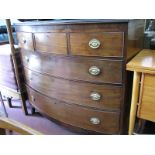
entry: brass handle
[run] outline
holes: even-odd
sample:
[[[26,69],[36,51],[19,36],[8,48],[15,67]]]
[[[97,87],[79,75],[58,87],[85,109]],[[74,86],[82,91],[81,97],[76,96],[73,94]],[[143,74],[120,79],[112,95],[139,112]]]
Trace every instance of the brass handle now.
[[[100,94],[96,92],[92,92],[90,95],[90,97],[93,101],[97,101],[101,99],[101,95]]]
[[[100,73],[100,69],[99,68],[95,66],[91,66],[89,69],[89,73],[92,75],[99,75]]]
[[[100,44],[101,44],[99,40],[95,39],[91,39],[89,42],[89,46],[94,49],[95,49],[99,48]]]
[[[25,55],[25,59],[28,63],[29,62],[29,58],[26,56]]]
[[[99,118],[95,117],[94,117],[90,118],[90,120],[91,124],[98,125],[96,124],[100,124],[100,122],[101,122]]]
[[[31,96],[32,101],[35,102],[35,97],[33,96]]]

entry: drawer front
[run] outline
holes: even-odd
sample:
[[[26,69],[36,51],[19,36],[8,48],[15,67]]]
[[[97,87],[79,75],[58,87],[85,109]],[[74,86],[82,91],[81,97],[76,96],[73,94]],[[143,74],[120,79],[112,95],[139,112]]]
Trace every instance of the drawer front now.
[[[97,85],[88,83],[76,82],[60,79],[40,74],[27,69],[25,69],[26,79],[27,84],[36,90],[37,90],[50,97],[58,99],[61,99],[62,101],[76,104],[86,106],[103,109],[119,110],[122,98],[122,88],[118,86]]]
[[[34,50],[33,39],[32,33],[18,32],[17,31],[17,35],[18,43],[19,47],[27,50]]]
[[[64,33],[36,33],[34,34],[35,38],[35,45],[36,50],[41,51],[39,52],[44,52],[58,54],[67,54],[67,43],[66,34]]]
[[[124,33],[122,32],[102,32],[98,33],[70,33],[71,54],[73,55],[92,56],[111,57],[123,57],[124,36]]]
[[[89,58],[74,58],[60,57],[56,57],[48,55],[40,54],[42,53],[34,52],[22,51],[21,54],[22,54],[22,58],[24,65],[32,70],[54,76],[59,77],[60,77],[71,80],[79,80],[91,82],[106,83],[110,83],[121,84],[122,82],[122,61],[106,60],[97,59]]]
[[[58,101],[54,99],[49,98],[44,96],[39,93],[28,87],[27,88],[28,94],[30,102],[41,112],[49,116],[50,117],[55,118],[55,119],[67,124],[85,129],[94,131],[102,133],[111,134],[118,134],[119,132],[119,113],[111,112],[106,112],[100,111],[84,108],[83,107],[70,104],[63,103]]]
[[[143,89],[141,93],[142,93],[142,95],[141,102],[138,109],[138,116],[143,119],[149,120],[155,122],[155,75],[147,74],[145,74],[144,77]]]

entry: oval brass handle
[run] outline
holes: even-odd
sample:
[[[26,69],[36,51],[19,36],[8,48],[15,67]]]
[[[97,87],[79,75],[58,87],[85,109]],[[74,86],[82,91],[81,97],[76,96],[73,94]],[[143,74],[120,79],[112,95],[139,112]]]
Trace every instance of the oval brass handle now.
[[[97,101],[101,99],[101,95],[100,94],[96,92],[92,92],[90,95],[90,97],[93,101]]]
[[[35,97],[33,96],[31,96],[32,101],[35,102]]]
[[[89,42],[89,47],[90,47],[94,49],[95,49],[99,48],[100,44],[101,44],[99,40],[97,39],[91,39]]]
[[[89,69],[89,73],[92,75],[99,75],[100,73],[100,69],[96,66],[91,66]]]
[[[91,124],[98,125],[96,124],[100,124],[100,122],[101,122],[99,118],[95,117],[94,117],[90,118],[90,120]]]
[[[25,55],[25,59],[28,63],[29,62],[29,58],[26,56]]]

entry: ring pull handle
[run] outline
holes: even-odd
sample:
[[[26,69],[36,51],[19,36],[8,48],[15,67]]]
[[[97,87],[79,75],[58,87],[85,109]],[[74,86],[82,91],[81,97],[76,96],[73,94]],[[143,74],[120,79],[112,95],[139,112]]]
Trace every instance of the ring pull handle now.
[[[100,74],[101,71],[100,70],[97,66],[92,66],[89,68],[89,72],[90,74],[95,76]]]
[[[89,42],[89,47],[93,49],[95,49],[99,48],[100,44],[101,44],[99,40],[97,39],[91,39]]]
[[[100,94],[96,92],[92,92],[90,95],[90,98],[94,101],[99,101],[101,99],[101,95]]]
[[[100,124],[100,122],[101,122],[99,118],[95,117],[91,117],[90,120],[91,124],[96,125]]]

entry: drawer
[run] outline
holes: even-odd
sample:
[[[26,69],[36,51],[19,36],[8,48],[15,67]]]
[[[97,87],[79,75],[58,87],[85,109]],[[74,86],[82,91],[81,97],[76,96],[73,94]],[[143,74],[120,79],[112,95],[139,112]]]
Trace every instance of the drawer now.
[[[41,112],[55,119],[67,124],[85,129],[94,131],[102,133],[111,134],[118,134],[119,132],[119,118],[120,114],[115,112],[106,112],[90,109],[79,106],[74,105],[70,104],[63,103],[54,99],[49,98],[35,91],[29,87],[27,87],[27,88],[29,99],[32,105],[33,105]]]
[[[71,80],[79,80],[91,82],[100,83],[106,83],[121,84],[122,82],[122,70],[123,62],[118,60],[112,60],[88,58],[78,58],[60,57],[62,56],[56,57],[52,56],[39,53],[40,52],[34,52],[22,51],[21,53],[23,62],[26,67],[31,69],[32,70],[45,74],[51,75],[52,76],[59,77]]]
[[[32,71],[25,68],[26,79],[26,83],[33,88],[46,95],[50,97],[55,98],[61,100],[65,102],[72,103],[80,105],[92,107],[101,109],[120,110],[120,106],[122,99],[122,86],[105,85],[89,84],[91,83],[75,82],[71,81],[52,77],[40,74]]]
[[[143,88],[141,94],[143,94],[139,96],[141,96],[141,102],[139,106],[138,107],[138,117],[140,117],[140,118],[155,122],[155,75],[147,74],[145,74],[144,77]]]
[[[64,33],[36,33],[34,34],[35,38],[35,46],[36,50],[41,51],[39,52],[44,52],[58,54],[67,54],[67,43],[66,34]]]
[[[19,47],[27,50],[32,50],[33,51],[34,50],[33,39],[32,33],[21,32],[17,32],[17,36],[18,42]]]
[[[100,32],[98,33],[70,33],[70,38],[71,54],[73,55],[92,56],[111,57],[123,57],[124,36],[124,33],[122,32]]]

